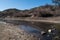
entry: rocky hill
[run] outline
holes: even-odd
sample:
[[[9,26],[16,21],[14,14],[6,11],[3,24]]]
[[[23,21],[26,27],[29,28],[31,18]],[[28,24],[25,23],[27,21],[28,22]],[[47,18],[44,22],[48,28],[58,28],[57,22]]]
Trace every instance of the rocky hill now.
[[[43,5],[45,6],[41,6],[29,9],[30,10],[25,9],[27,10],[21,10],[14,8],[8,9],[1,11],[0,12],[0,17],[53,17],[60,16],[60,7],[59,6],[49,5]]]

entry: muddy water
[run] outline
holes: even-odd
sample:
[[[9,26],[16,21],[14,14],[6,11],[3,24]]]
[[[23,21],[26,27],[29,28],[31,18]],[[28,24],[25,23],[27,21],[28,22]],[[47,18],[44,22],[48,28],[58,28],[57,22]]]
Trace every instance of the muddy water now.
[[[28,26],[24,25],[20,25],[19,28],[29,32],[31,33],[35,32],[33,33],[40,33],[38,29]]]
[[[8,20],[4,20],[7,22],[12,24],[19,25],[29,26],[40,30],[41,29],[46,31],[50,28],[56,24],[51,23],[47,23],[39,22],[31,22],[25,21],[13,20],[14,21]]]

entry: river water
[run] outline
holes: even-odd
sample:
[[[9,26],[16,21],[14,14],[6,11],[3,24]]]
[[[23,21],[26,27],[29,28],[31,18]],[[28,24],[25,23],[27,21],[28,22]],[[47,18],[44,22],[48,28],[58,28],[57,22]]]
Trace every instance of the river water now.
[[[33,27],[26,25],[20,25],[19,28],[26,31],[27,32],[32,34],[36,36],[41,38],[41,40],[52,40],[53,36],[52,34],[48,34],[48,33],[41,34],[42,30],[39,30]],[[43,30],[43,32],[44,32],[44,31]],[[48,35],[49,35],[49,36],[48,37]]]

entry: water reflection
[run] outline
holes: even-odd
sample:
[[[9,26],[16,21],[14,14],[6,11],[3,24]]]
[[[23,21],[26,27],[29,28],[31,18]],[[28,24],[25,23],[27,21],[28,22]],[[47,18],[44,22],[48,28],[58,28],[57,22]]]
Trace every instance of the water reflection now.
[[[41,40],[52,40],[55,36],[57,36],[56,34],[58,33],[56,32],[55,28],[52,27],[51,29],[49,29],[48,31],[50,32],[46,32],[42,30],[39,30],[35,28],[27,25],[19,25],[19,28],[29,33],[31,33],[34,34],[36,36],[40,37],[41,38]],[[42,31],[45,33],[41,34]],[[49,31],[49,30],[51,30],[51,31]],[[42,37],[42,38],[41,38]]]
[[[19,26],[21,30],[22,28],[24,30],[32,33],[33,31],[34,33],[41,32],[37,29],[26,25],[21,25]]]

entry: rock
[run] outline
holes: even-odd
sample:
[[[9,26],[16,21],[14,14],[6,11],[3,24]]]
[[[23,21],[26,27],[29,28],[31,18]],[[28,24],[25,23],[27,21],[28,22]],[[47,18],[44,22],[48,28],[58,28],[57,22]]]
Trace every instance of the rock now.
[[[43,35],[47,33],[45,31],[41,31],[41,35]]]
[[[50,29],[48,31],[50,34],[52,30]]]

